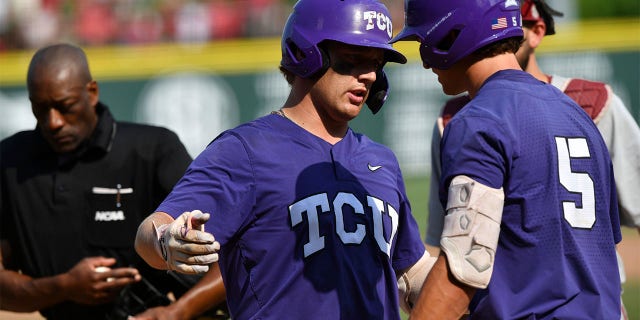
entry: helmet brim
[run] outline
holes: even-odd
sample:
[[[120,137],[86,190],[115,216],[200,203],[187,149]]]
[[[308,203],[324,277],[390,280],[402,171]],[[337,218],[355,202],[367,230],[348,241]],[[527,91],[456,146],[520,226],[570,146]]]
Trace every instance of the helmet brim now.
[[[399,52],[395,50],[391,50],[387,49],[385,53],[386,61],[391,62],[399,63],[400,64],[404,64],[407,62],[407,58],[402,54]]]
[[[393,62],[403,64],[407,63],[407,58],[401,53],[393,48],[391,44],[376,42],[365,39],[358,41],[345,42],[344,39],[329,39],[335,41],[352,45],[360,46],[370,48],[377,48],[385,50],[385,62]]]
[[[411,27],[407,27],[405,26],[396,36],[392,38],[389,42],[391,44],[395,43],[399,41],[416,41],[421,42],[423,41],[420,30],[417,29],[419,28]]]

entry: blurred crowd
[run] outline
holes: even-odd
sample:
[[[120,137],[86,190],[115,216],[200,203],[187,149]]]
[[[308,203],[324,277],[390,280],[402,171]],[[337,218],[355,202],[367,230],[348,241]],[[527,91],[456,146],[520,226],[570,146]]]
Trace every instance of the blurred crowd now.
[[[84,46],[93,46],[119,44],[138,44],[162,42],[204,42],[213,40],[240,37],[254,37],[279,36],[294,0],[0,0],[0,50],[10,50],[36,48],[54,42],[65,41]]]
[[[126,45],[165,42],[181,42],[194,43],[241,37],[261,37],[280,36],[287,17],[296,0],[0,0],[0,51],[37,48],[51,43],[64,41],[83,46],[94,46],[119,44]],[[403,1],[383,0],[393,15],[396,30],[400,30],[403,20]]]

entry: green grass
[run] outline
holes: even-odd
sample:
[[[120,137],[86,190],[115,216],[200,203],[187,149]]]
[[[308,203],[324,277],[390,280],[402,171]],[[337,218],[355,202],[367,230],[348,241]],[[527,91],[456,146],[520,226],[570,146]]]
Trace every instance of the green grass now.
[[[427,205],[429,190],[429,177],[406,177],[405,182],[408,196],[411,202],[412,212],[420,228],[422,237],[424,238],[426,228],[427,216]],[[628,312],[629,319],[634,320],[640,320],[640,278],[638,279],[628,279],[623,288],[624,289],[623,300]],[[408,319],[407,315],[403,314],[401,319]]]
[[[630,320],[636,320],[640,319],[640,279],[629,279],[623,286],[624,291],[623,296],[623,300]]]
[[[424,238],[426,228],[427,216],[427,205],[429,190],[429,177],[407,177],[405,180],[405,184],[408,196],[411,203],[412,212],[416,220],[419,225],[422,237]]]

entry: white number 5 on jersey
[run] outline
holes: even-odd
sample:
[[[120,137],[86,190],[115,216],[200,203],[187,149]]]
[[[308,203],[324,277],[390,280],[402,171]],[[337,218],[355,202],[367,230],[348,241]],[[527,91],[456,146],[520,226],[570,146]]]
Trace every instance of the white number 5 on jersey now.
[[[587,173],[573,172],[571,168],[571,158],[590,158],[590,152],[585,138],[575,138],[555,137],[558,155],[558,167],[560,183],[570,192],[581,194],[581,200],[582,206],[578,207],[576,203],[572,201],[563,201],[563,205],[564,217],[573,228],[591,228],[594,224],[596,219],[595,212],[595,205],[594,184],[592,179]]]

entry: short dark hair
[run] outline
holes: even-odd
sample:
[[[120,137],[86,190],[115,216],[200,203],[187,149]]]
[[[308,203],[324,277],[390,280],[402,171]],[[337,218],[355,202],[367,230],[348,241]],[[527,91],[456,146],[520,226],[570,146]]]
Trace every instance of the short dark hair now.
[[[65,43],[60,43],[40,48],[33,56],[29,65],[27,73],[27,85],[30,89],[36,79],[35,73],[45,70],[61,68],[61,67],[72,68],[78,80],[87,83],[92,80],[92,78],[85,52],[79,47]]]

